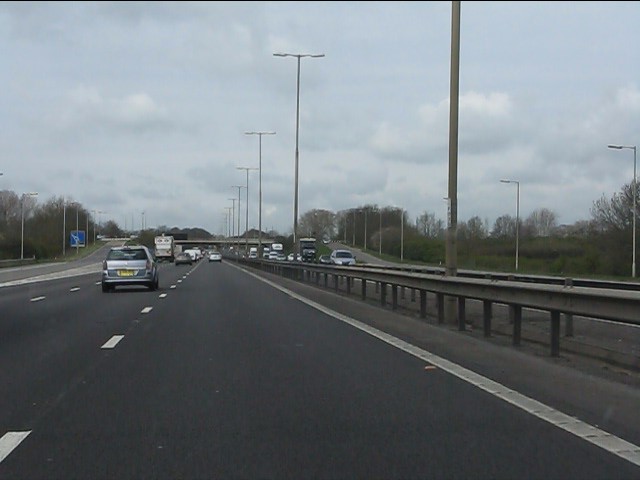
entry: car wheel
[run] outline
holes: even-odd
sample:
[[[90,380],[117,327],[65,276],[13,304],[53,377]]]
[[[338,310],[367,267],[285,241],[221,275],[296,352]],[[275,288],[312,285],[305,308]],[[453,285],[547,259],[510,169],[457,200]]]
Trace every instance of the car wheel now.
[[[105,293],[109,292],[110,290],[109,286],[103,283],[102,286],[102,292]]]

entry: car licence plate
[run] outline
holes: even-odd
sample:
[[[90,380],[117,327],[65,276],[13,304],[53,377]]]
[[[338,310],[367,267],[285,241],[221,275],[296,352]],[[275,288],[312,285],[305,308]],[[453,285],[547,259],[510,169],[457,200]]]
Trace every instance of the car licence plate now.
[[[118,276],[125,277],[134,276],[134,273],[136,273],[132,270],[118,270]]]

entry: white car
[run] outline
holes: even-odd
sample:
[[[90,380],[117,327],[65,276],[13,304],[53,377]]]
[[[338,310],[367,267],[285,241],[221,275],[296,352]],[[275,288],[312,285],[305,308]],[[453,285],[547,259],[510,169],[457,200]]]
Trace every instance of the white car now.
[[[216,251],[211,251],[209,254],[208,258],[209,262],[221,262],[222,260],[222,256],[220,252]]]
[[[349,250],[338,249],[333,251],[330,256],[330,260],[332,264],[336,265],[351,266],[356,264],[356,259],[352,252]]]

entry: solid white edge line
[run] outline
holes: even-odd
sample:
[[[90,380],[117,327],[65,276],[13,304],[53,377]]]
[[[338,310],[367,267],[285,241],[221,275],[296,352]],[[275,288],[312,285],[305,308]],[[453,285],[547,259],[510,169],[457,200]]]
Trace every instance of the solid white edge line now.
[[[113,349],[124,337],[124,335],[114,335],[103,345],[102,345],[101,349]]]
[[[543,420],[634,464],[640,467],[640,447],[580,420],[563,413],[538,401],[506,387],[501,384],[452,362],[390,335],[352,318],[334,311],[253,273],[237,267],[257,279],[264,282],[309,306],[325,314],[350,325],[418,358],[430,363],[447,372]]]
[[[8,432],[0,438],[0,463],[32,432],[30,431],[21,431],[17,432]]]

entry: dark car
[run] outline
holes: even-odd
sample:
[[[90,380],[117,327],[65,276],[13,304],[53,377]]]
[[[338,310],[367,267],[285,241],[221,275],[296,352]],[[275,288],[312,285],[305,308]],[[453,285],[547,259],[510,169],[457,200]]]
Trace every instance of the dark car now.
[[[102,280],[102,291],[107,292],[114,289],[116,286],[133,285],[143,285],[154,291],[159,288],[159,280],[158,265],[155,258],[147,247],[142,245],[134,245],[135,246],[112,247],[108,253],[106,258],[103,263]]]
[[[175,258],[174,263],[176,266],[179,265],[191,265],[193,264],[193,260],[190,254],[185,252],[180,252],[182,253],[177,254]]]

